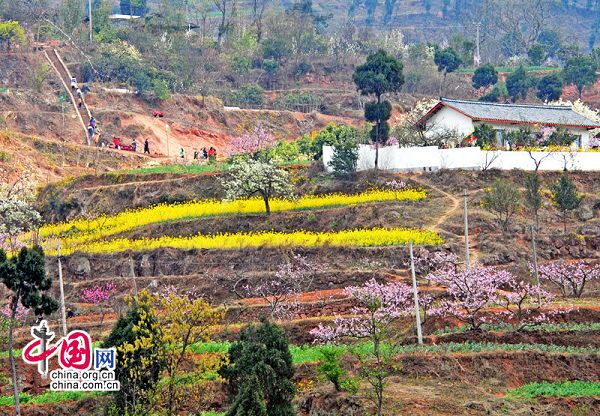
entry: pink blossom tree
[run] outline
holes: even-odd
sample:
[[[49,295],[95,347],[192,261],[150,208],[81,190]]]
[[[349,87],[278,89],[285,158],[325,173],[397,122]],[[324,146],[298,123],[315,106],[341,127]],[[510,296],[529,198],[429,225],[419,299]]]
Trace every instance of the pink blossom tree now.
[[[109,282],[104,285],[97,285],[93,286],[88,289],[84,289],[82,295],[82,302],[90,303],[100,307],[102,313],[100,325],[101,323],[102,325],[104,317],[109,306],[113,296],[116,292],[116,288],[114,284]]]
[[[309,333],[315,337],[315,342],[328,343],[334,343],[347,338],[358,340],[365,339],[370,341],[373,348],[370,354],[366,357],[360,354],[355,354],[361,362],[360,374],[372,387],[371,398],[377,407],[377,414],[381,416],[386,381],[394,367],[393,357],[397,352],[399,344],[395,340],[399,330],[392,330],[399,319],[414,313],[414,307],[411,287],[402,283],[381,284],[372,279],[362,286],[345,288],[345,292],[357,305],[351,311],[352,317],[336,317],[333,321],[333,325],[325,325],[321,324]]]
[[[446,287],[448,296],[441,299],[437,305],[435,313],[442,316],[454,318],[469,325],[471,330],[479,330],[482,324],[490,322],[483,310],[498,303],[498,293],[499,289],[515,279],[511,272],[488,267],[476,267],[468,271],[453,271],[430,274],[427,278]]]
[[[15,321],[24,321],[28,314],[30,309],[25,307],[20,303],[17,306],[15,314]],[[12,310],[9,302],[4,308],[0,309],[0,314],[4,319],[10,320],[12,315]]]
[[[422,276],[427,276],[432,273],[448,273],[456,270],[459,263],[459,259],[457,255],[451,252],[445,251],[430,251],[426,248],[420,247],[416,253],[415,258],[415,269],[416,273]],[[408,261],[404,264],[408,267],[410,267],[410,262]]]
[[[318,266],[309,261],[301,255],[295,253],[288,262],[281,264],[275,274],[259,281],[255,284],[247,284],[242,286],[240,291],[235,287],[247,279],[245,278],[238,280],[234,286],[234,291],[240,298],[261,298],[268,304],[269,312],[273,319],[288,319],[292,317],[296,314],[300,307],[299,297],[301,293],[308,291],[312,285],[312,281],[319,270]]]
[[[273,146],[274,146],[276,141],[273,135],[266,131],[261,123],[258,123],[252,132],[233,138],[230,143],[232,155],[249,155],[256,160],[260,159],[264,152]]]
[[[505,309],[505,315],[509,317],[513,330],[519,331],[527,327],[538,325],[549,321],[551,317],[562,314],[571,309],[555,309],[545,312],[542,310],[550,304],[553,298],[551,294],[540,287],[517,279],[513,276],[512,280],[508,281],[502,291],[498,292],[497,303]]]
[[[549,281],[559,289],[563,297],[581,297],[587,281],[600,279],[600,264],[591,265],[582,261],[570,263],[559,261],[540,265],[538,269],[540,279]],[[534,270],[531,264],[529,269]]]

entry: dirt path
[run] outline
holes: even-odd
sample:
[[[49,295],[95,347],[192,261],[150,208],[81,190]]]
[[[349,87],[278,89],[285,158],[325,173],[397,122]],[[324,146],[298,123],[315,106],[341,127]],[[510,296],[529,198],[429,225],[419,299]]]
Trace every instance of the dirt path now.
[[[451,204],[450,208],[437,218],[435,222],[431,224],[428,228],[436,232],[450,234],[459,236],[442,228],[448,219],[457,214],[461,208],[461,198],[455,196],[447,192],[432,184],[427,183],[416,177],[411,177],[412,180],[425,187],[429,188],[450,200]],[[470,231],[469,236],[469,246],[470,262],[472,266],[477,263],[480,257],[479,251],[477,247],[477,235]],[[470,215],[474,215],[472,211]]]

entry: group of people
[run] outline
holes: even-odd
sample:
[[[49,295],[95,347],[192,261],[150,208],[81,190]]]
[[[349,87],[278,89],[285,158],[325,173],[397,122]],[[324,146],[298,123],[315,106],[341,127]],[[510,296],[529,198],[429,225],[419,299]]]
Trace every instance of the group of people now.
[[[194,160],[211,160],[217,158],[217,150],[212,146],[208,149],[205,147],[198,149],[194,150],[193,157]],[[185,151],[182,147],[179,154],[180,158],[185,159]]]

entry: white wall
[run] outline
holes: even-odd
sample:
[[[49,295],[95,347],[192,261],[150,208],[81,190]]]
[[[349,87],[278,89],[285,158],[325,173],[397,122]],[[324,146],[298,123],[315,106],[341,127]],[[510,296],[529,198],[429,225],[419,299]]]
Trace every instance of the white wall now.
[[[464,136],[472,132],[474,129],[473,121],[468,117],[454,110],[447,107],[442,107],[439,111],[432,116],[427,122],[427,127],[426,136],[432,136],[442,134],[449,131],[456,131],[459,135]]]
[[[517,169],[526,170],[535,170],[535,164],[534,159],[540,163],[539,171],[562,171],[565,167],[570,170],[600,171],[600,152],[558,152],[554,153],[538,152],[529,153],[522,151],[483,151],[477,147],[472,147],[448,149],[439,149],[435,147],[424,147],[402,148],[395,146],[379,148],[379,168],[383,170],[398,171],[428,171],[442,169],[471,169],[478,170],[488,168],[493,168],[505,170]],[[374,169],[375,148],[369,145],[359,145],[358,171]],[[333,148],[329,146],[323,146],[323,160],[327,170],[332,171],[328,164],[333,154]]]

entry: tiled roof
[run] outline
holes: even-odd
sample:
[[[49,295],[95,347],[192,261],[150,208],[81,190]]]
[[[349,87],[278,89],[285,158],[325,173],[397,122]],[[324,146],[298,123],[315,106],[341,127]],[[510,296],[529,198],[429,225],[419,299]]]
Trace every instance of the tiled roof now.
[[[451,108],[463,114],[476,121],[500,122],[524,124],[534,124],[577,127],[588,128],[600,128],[600,123],[594,121],[576,112],[569,106],[530,105],[516,104],[503,104],[472,101],[458,100],[442,98],[439,104],[426,115],[421,121],[424,121],[436,112],[443,106]]]

